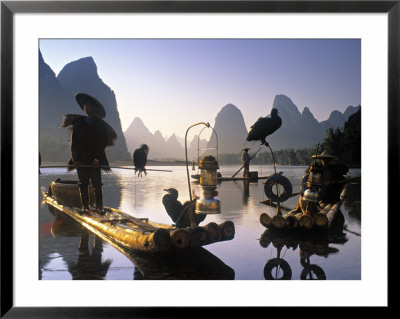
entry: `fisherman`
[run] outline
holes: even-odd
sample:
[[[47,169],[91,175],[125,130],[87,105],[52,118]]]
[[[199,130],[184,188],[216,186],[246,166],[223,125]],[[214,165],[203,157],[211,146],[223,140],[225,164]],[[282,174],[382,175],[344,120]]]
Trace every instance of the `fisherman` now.
[[[344,180],[344,176],[349,171],[348,167],[344,163],[340,162],[338,157],[328,154],[325,149],[321,154],[312,156],[313,159],[320,159],[320,168],[322,171],[322,177],[320,182],[321,186],[320,196],[320,200],[326,203],[330,203],[332,204],[338,201],[340,197],[340,195],[343,185],[340,181]]]
[[[244,169],[243,174],[244,179],[249,177],[249,168],[250,160],[251,160],[250,156],[248,152],[249,148],[244,148],[243,151],[241,158],[242,164]]]
[[[107,115],[103,106],[96,98],[84,93],[78,93],[75,97],[78,104],[84,111],[87,115],[70,114],[64,115],[64,119],[61,127],[66,127],[70,126],[71,131],[70,140],[71,158],[68,163],[69,167],[68,170],[72,170],[76,167],[79,180],[79,188],[82,208],[79,214],[86,214],[89,210],[89,195],[88,188],[90,180],[95,192],[96,211],[102,215],[105,213],[103,207],[103,198],[101,173],[101,169],[108,171],[110,170],[108,161],[105,152],[105,148],[115,144],[117,135],[113,128],[102,119]]]
[[[306,171],[306,175],[304,175],[301,184],[301,194],[296,208],[288,214],[296,213],[300,211],[312,215],[319,210],[318,206],[322,203],[327,204],[333,204],[340,200],[340,196],[344,183],[344,175],[348,172],[348,168],[344,163],[340,162],[338,157],[328,154],[325,149],[321,154],[310,157],[314,159],[314,163],[309,166]],[[318,194],[317,199],[311,199],[306,195],[306,190],[311,190],[313,193]]]

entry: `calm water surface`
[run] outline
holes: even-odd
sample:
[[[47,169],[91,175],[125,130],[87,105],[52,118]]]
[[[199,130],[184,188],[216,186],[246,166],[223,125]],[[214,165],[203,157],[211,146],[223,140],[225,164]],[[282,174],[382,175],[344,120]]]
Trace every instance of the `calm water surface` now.
[[[39,277],[44,280],[99,279],[116,280],[149,279],[221,279],[254,280],[277,279],[283,278],[295,280],[317,278],[332,280],[361,280],[361,191],[360,183],[350,184],[344,203],[341,208],[346,220],[347,228],[342,235],[329,241],[322,238],[313,239],[293,238],[286,240],[279,238],[272,240],[263,235],[266,230],[259,222],[259,215],[265,212],[273,215],[276,210],[259,202],[267,199],[263,190],[263,179],[257,182],[247,184],[242,181],[225,181],[219,184],[218,190],[222,213],[218,215],[209,215],[201,225],[211,222],[221,223],[227,220],[233,221],[235,225],[235,236],[233,240],[211,244],[188,255],[175,257],[173,263],[164,256],[141,255],[126,254],[86,231],[77,223],[61,213],[50,211],[46,205],[40,206]],[[129,170],[113,169],[111,173],[103,174],[104,205],[122,210],[137,217],[147,217],[153,221],[170,224],[172,223],[161,202],[164,188],[175,187],[179,192],[179,200],[183,202],[189,199],[186,170],[185,165],[171,167],[147,167],[158,169],[171,169],[173,173],[159,172],[149,172],[146,177],[138,178]],[[65,180],[77,180],[76,173],[54,168],[41,170],[40,185],[48,188],[49,183],[57,178]],[[277,168],[292,182],[294,192],[298,191],[301,178],[304,174],[305,167],[282,166]],[[273,174],[273,166],[252,166],[251,171],[257,170],[260,177]],[[230,177],[238,170],[239,166],[223,166],[219,170],[223,176]],[[282,204],[286,207],[295,208],[298,197],[293,197]],[[192,191],[200,195],[200,186],[192,182]],[[281,262],[279,267],[272,267],[278,256]],[[350,175],[359,175],[361,170],[350,170]],[[189,174],[198,173],[189,167]]]

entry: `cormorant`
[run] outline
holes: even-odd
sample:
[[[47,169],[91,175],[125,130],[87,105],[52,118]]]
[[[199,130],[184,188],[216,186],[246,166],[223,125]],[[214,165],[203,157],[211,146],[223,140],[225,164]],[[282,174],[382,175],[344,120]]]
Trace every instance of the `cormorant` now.
[[[257,140],[261,141],[261,144],[268,146],[268,144],[265,140],[265,138],[273,133],[281,127],[282,121],[278,114],[278,110],[274,107],[271,112],[271,116],[266,118],[261,117],[252,125],[247,137],[247,141],[257,141]]]
[[[168,214],[171,218],[178,228],[190,227],[190,212],[193,212],[194,217],[196,226],[206,218],[206,214],[202,215],[194,214],[194,210],[195,206],[196,198],[191,201],[193,202],[187,201],[183,204],[179,201],[177,199],[179,195],[178,191],[174,188],[167,189],[163,189],[168,193],[162,197],[162,202]]]
[[[145,144],[142,144],[140,148],[136,149],[133,154],[133,161],[135,172],[135,173],[138,172],[138,176],[142,176],[143,171],[144,172],[146,176],[147,174],[145,167],[145,166],[147,162],[147,156],[149,151],[149,147]]]
[[[179,215],[183,209],[183,206],[181,202],[177,200],[177,199],[179,195],[178,191],[174,188],[170,188],[168,189],[163,189],[168,193],[163,196],[162,201],[163,204],[169,216],[170,216],[174,223],[176,223],[177,219],[178,219]]]

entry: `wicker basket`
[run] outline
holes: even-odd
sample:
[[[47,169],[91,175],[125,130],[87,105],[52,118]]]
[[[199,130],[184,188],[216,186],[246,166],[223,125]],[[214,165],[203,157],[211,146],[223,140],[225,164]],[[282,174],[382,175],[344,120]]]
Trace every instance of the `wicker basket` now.
[[[70,207],[81,207],[81,203],[79,190],[78,185],[78,181],[66,181],[58,180],[50,183],[51,192],[56,200],[61,204]],[[89,206],[93,206],[95,201],[94,190],[92,186],[89,186]]]

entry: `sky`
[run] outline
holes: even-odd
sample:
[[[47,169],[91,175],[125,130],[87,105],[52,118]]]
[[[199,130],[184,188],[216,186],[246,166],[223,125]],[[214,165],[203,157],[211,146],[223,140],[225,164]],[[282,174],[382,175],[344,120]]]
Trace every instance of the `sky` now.
[[[183,137],[188,126],[201,121],[214,125],[216,116],[223,106],[232,103],[241,110],[248,129],[261,116],[267,116],[270,112],[276,95],[283,94],[291,98],[301,112],[307,106],[318,121],[326,120],[334,109],[343,112],[350,105],[361,105],[361,40],[357,39],[41,39],[39,43],[40,50],[45,61],[57,75],[67,63],[89,56],[93,57],[97,67],[99,76],[115,93],[123,131],[126,130],[135,117],[141,118],[148,129],[153,133],[158,129],[164,136],[177,135]]]

